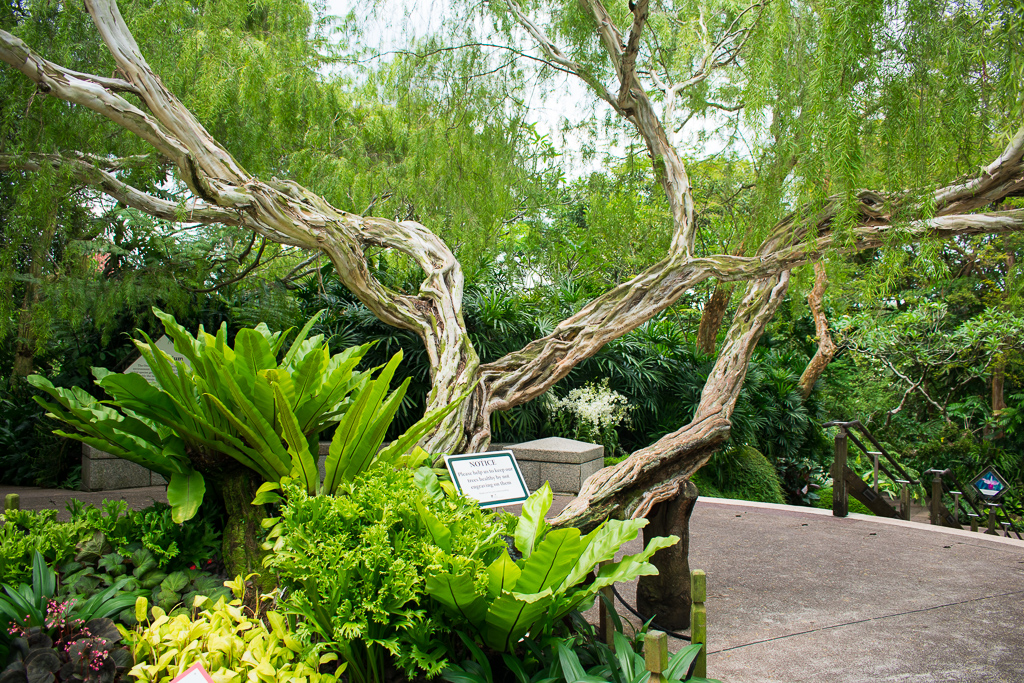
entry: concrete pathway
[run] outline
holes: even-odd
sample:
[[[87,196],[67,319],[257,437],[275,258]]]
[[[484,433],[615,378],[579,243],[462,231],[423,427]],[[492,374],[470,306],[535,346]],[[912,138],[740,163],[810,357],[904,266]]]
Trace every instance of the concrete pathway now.
[[[709,675],[729,683],[946,683],[1024,683],[1024,542],[894,520],[855,515],[840,520],[825,510],[700,498],[691,521],[690,566],[706,570],[708,579]],[[162,487],[98,493],[0,487],[0,495],[18,491],[25,509],[55,507],[62,510],[68,497],[94,502],[117,496],[136,508],[163,497]],[[635,586],[621,586],[623,597],[635,606]],[[558,496],[552,512],[560,510],[570,498]],[[624,548],[629,553],[640,549],[636,541]]]
[[[125,500],[131,509],[142,509],[157,501],[166,503],[166,486],[160,486],[126,489],[113,491],[85,492],[68,489],[45,489],[32,487],[0,486],[0,510],[7,494],[15,493],[19,494],[21,510],[34,510],[53,509],[58,510],[58,519],[65,521],[70,517],[65,508],[68,502],[74,499],[100,507],[103,500]]]
[[[709,675],[729,683],[1024,682],[1024,542],[860,515],[836,519],[829,511],[699,498],[691,523],[690,567],[706,570],[708,587]],[[622,595],[634,605],[635,588],[625,586]]]

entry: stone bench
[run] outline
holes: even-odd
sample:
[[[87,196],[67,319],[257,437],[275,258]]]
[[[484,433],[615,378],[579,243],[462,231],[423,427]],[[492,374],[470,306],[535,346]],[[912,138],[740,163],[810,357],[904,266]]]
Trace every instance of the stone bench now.
[[[86,492],[116,490],[162,485],[166,485],[166,481],[162,476],[135,463],[82,443],[81,490]],[[330,442],[320,442],[318,463],[321,479],[323,478],[325,470],[324,462],[330,446]]]
[[[530,492],[539,489],[545,481],[550,482],[553,491],[557,493],[577,494],[585,480],[604,466],[603,446],[557,437],[550,437],[517,444],[492,444],[488,451],[511,450],[515,456]],[[83,444],[81,490],[86,491],[105,491],[167,484],[162,476],[137,464]],[[324,461],[329,449],[329,442],[320,442],[318,465],[322,479],[324,473]]]
[[[160,475],[133,462],[126,460],[83,443],[82,449],[81,490],[86,492],[115,490],[162,485],[166,485],[166,480]]]
[[[541,487],[545,481],[549,482],[553,491],[559,493],[578,494],[584,481],[590,476],[604,467],[604,457],[603,446],[559,437],[550,437],[517,444],[492,444],[488,451],[512,450],[528,488],[532,492]]]

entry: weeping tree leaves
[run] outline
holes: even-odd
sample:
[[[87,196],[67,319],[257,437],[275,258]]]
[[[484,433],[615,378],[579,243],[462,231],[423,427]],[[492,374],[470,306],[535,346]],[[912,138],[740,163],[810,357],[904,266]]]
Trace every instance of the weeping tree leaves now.
[[[513,561],[506,550],[487,567],[487,586],[484,591],[476,590],[472,575],[464,572],[438,571],[427,576],[427,593],[458,616],[468,621],[485,643],[498,650],[509,652],[526,633],[535,634],[594,597],[599,589],[616,582],[633,580],[639,576],[658,573],[648,559],[658,550],[672,545],[679,540],[674,536],[653,538],[642,552],[602,567],[596,580],[587,585],[581,585],[599,563],[612,560],[622,544],[634,538],[648,520],[610,520],[582,538],[578,529],[568,528],[549,531],[544,518],[552,502],[551,486],[546,484],[527,500],[515,532],[516,545],[523,553],[523,559]]]

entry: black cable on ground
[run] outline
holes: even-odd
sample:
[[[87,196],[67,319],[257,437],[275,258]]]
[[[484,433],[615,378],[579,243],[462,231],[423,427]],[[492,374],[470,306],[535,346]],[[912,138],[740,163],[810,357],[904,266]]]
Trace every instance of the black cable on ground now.
[[[613,585],[612,590],[614,595],[626,608],[626,609],[641,621],[641,623],[648,623],[649,618],[642,615],[635,609],[629,605]],[[657,624],[650,620],[650,626],[656,630],[661,631],[674,638],[690,642],[691,638],[690,636],[662,628]]]

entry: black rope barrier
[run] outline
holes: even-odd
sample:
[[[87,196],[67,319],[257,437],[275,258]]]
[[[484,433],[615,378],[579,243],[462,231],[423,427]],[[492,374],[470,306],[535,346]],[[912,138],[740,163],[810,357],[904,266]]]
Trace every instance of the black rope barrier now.
[[[687,635],[672,631],[661,627],[650,618],[644,616],[631,606],[630,606],[613,585],[612,590],[614,595],[622,604],[631,613],[644,624],[650,622],[650,626],[656,630],[666,633],[668,636],[689,642],[691,641],[691,637]]]

